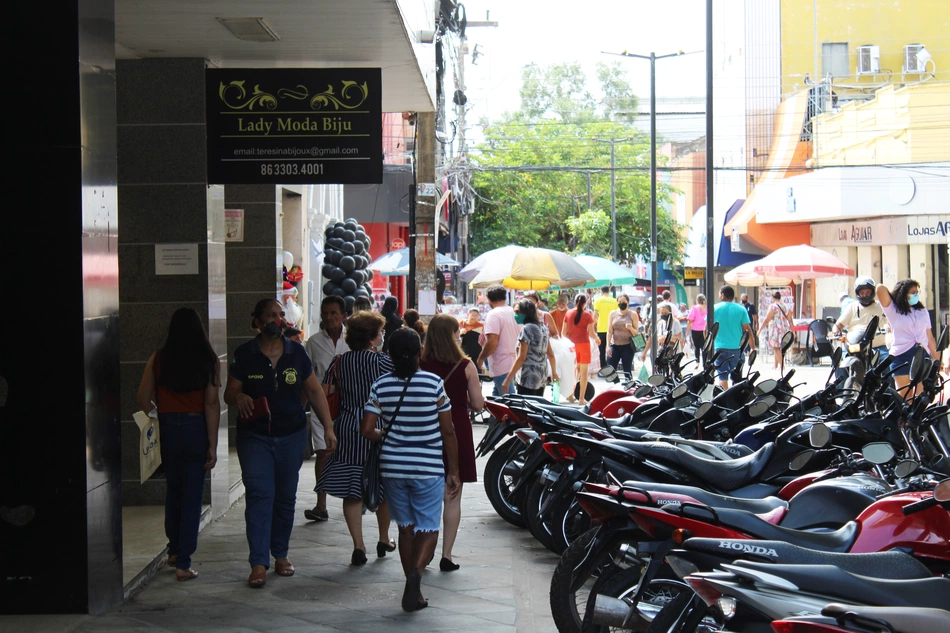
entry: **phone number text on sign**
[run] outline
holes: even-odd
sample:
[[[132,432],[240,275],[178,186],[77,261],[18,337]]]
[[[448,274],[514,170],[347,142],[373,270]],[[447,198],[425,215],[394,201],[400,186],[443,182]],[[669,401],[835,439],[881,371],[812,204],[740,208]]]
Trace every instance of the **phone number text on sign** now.
[[[322,163],[304,163],[302,164],[287,162],[285,163],[271,163],[261,164],[261,175],[271,176],[296,175],[324,175],[324,167]]]

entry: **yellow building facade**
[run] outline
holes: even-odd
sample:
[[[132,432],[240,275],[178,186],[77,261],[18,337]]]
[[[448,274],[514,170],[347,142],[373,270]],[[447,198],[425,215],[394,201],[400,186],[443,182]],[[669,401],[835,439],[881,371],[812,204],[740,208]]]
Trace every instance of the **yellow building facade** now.
[[[832,75],[834,84],[873,91],[890,83],[911,83],[926,79],[950,81],[950,3],[946,0],[781,0],[781,22],[782,92],[785,97],[806,86],[806,72],[811,80]],[[907,45],[924,45],[926,53],[915,56],[916,47],[905,51]]]

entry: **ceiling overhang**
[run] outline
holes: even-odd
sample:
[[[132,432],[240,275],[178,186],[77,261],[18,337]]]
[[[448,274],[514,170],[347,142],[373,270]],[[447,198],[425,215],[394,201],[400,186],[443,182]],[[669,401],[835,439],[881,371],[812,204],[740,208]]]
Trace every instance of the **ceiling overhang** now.
[[[421,42],[423,31],[433,29],[435,4],[397,0],[212,0],[201,2],[190,0],[164,0],[160,2],[144,2],[136,0],[116,0],[116,57],[120,59],[151,58],[204,58],[209,66],[221,68],[294,68],[377,67],[382,68],[383,112],[426,112],[435,110],[435,54],[433,45]],[[240,17],[262,17],[281,39],[270,42],[255,42],[238,39],[217,18]]]

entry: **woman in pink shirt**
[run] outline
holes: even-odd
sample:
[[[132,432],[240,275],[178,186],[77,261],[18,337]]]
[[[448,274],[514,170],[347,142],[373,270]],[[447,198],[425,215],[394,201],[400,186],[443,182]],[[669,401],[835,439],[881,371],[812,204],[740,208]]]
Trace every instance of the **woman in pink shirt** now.
[[[696,302],[689,312],[687,319],[696,361],[700,363],[700,356],[705,340],[705,334],[707,319],[707,312],[705,296],[702,293],[696,296]],[[705,358],[701,360],[705,361]]]

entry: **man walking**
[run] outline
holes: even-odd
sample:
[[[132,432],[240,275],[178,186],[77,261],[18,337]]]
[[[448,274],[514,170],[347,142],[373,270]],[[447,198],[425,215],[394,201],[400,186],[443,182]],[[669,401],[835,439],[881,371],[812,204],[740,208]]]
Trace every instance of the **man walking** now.
[[[730,375],[740,366],[742,333],[746,331],[749,335],[749,350],[755,350],[755,341],[752,335],[751,324],[747,310],[734,302],[735,298],[735,289],[728,285],[723,285],[719,295],[720,302],[714,305],[714,322],[720,324],[714,343],[715,350],[720,352],[716,362],[717,372],[721,387],[728,388]]]
[[[326,296],[321,303],[321,319],[323,328],[308,339],[305,348],[313,366],[318,381],[323,382],[325,374],[332,360],[337,356],[350,350],[344,339],[344,322],[345,304],[342,298],[337,296]],[[318,481],[329,456],[324,439],[322,424],[310,424],[315,461],[314,467],[316,479]],[[315,507],[304,512],[305,518],[314,521],[328,521],[325,492],[317,491],[317,503]],[[308,418],[314,415],[313,411],[308,411]]]
[[[489,371],[494,383],[493,395],[502,396],[501,388],[516,359],[516,348],[519,332],[513,309],[507,305],[507,290],[501,285],[496,284],[488,287],[485,294],[491,309],[485,319],[483,331],[486,339],[476,364],[480,370],[487,359],[489,363]],[[513,381],[509,385],[508,393],[515,393]]]
[[[607,367],[606,351],[607,347],[607,338],[609,315],[612,311],[618,309],[618,301],[610,295],[610,287],[605,285],[600,288],[601,295],[593,302],[593,307],[597,317],[597,326],[596,330],[599,338],[599,356],[601,368]]]

